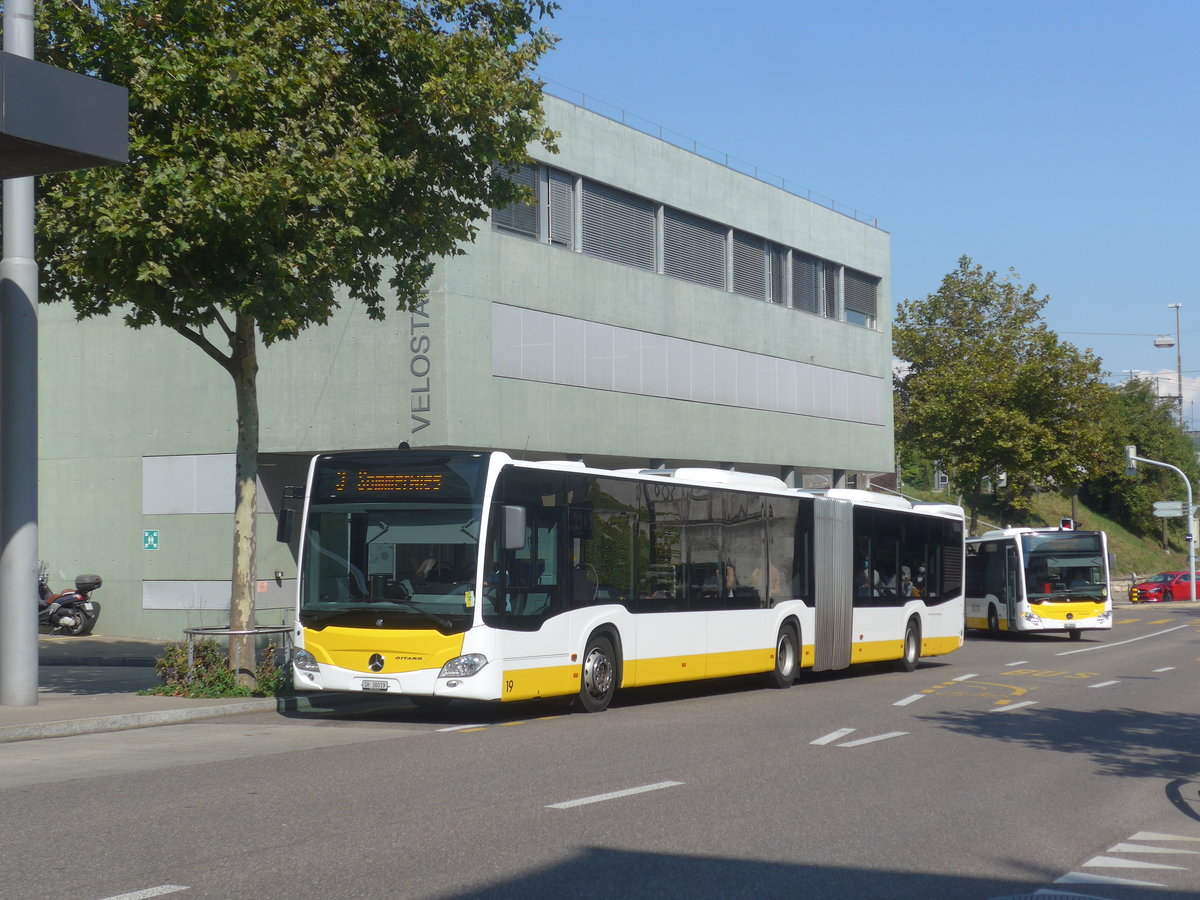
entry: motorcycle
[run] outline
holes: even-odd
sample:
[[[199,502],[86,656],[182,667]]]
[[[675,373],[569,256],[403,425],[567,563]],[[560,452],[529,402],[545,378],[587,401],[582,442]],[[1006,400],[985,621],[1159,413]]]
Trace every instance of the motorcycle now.
[[[46,566],[43,562],[39,568],[38,581],[39,626],[47,626],[53,634],[64,634],[79,636],[90,634],[97,622],[101,605],[90,598],[91,593],[102,586],[102,578],[96,575],[78,575],[75,580],[75,588],[56,593],[52,592],[48,584]]]

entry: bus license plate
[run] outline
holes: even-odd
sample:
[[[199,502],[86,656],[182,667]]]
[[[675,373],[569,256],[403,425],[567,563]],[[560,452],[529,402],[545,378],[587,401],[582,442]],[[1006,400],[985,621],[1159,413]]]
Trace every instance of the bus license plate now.
[[[360,683],[363,691],[386,692],[389,690],[389,682],[382,680],[364,680]]]

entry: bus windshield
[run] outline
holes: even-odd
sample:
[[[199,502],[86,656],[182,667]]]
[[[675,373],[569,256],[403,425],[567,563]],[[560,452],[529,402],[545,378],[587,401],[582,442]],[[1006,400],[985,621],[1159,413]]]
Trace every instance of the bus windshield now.
[[[390,627],[434,628],[447,633],[468,628],[473,619],[474,585],[482,511],[483,458],[415,455],[411,458],[392,456],[386,466],[374,465],[368,453],[357,459],[338,458],[338,468],[317,472],[305,537],[300,619],[309,628],[324,624],[359,625],[366,620],[387,619]]]
[[[1099,533],[1066,532],[1060,534],[1038,535],[1023,535],[1021,539],[1026,565],[1026,592],[1030,600],[1036,602],[1039,595],[1092,597],[1107,594],[1107,583],[1104,550]]]

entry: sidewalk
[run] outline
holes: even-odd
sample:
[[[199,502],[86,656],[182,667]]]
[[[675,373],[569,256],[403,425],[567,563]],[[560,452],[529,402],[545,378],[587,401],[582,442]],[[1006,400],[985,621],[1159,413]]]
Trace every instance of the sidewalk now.
[[[0,706],[0,743],[171,724],[238,713],[302,706],[304,700],[267,698],[237,698],[197,699],[160,696],[141,696],[136,692],[161,684],[153,665],[167,643],[115,637],[75,637],[40,635],[39,639],[38,704],[27,707]]]

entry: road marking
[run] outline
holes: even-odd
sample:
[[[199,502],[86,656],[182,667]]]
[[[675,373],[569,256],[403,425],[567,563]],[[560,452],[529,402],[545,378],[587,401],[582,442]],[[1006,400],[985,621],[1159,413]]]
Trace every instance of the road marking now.
[[[966,674],[953,679],[952,678],[952,682],[959,682],[969,680],[977,677],[977,674]]]
[[[1179,625],[1174,628],[1166,629],[1162,631],[1114,643],[1101,643],[1079,649],[1061,652],[1055,655],[1061,656],[1068,655],[1100,649],[1114,647],[1138,641],[1163,635],[1188,627],[1188,625]]]
[[[1118,843],[1106,851],[1106,853],[1146,853],[1153,854],[1157,853],[1166,854],[1179,854],[1200,855],[1200,851],[1181,848],[1154,847],[1138,844],[1122,843]]]
[[[1168,666],[1153,670],[1154,673],[1162,673],[1174,670],[1176,668],[1172,666]]]
[[[471,729],[482,729],[487,727],[486,724],[469,724],[467,725],[451,726],[443,728],[437,729],[438,732],[453,732]]]
[[[155,897],[190,889],[186,886],[170,885],[163,885],[156,887],[142,890],[113,896],[104,900],[145,900],[149,898]]]
[[[1119,680],[1110,680],[1102,682],[1089,685],[1089,688],[1100,688],[1120,683]]]
[[[1028,661],[1023,660],[1019,661],[1013,662],[1006,664],[1006,667],[1010,667],[1024,665],[1028,663]]]
[[[1139,841],[1181,841],[1200,842],[1200,837],[1192,837],[1152,832],[1138,832],[1131,836],[1128,840]]]
[[[682,785],[684,782],[672,781],[665,781],[658,783],[601,794],[555,804],[550,804],[545,808],[560,809],[566,809],[605,801]]]
[[[1007,705],[998,705],[992,708],[990,711],[1008,711],[1030,706],[1034,705],[1039,701],[1024,701]]]
[[[863,745],[901,736],[908,734],[909,732],[897,731],[871,737],[859,739],[837,745],[838,747],[847,748],[857,747]]]
[[[1148,624],[1155,625],[1169,624],[1174,620],[1169,618],[1167,619],[1163,619],[1150,621]]]
[[[914,694],[894,703],[893,706],[906,706],[926,696],[925,694]]]
[[[1097,856],[1084,863],[1082,867],[1154,869],[1184,870],[1184,867],[1138,860],[1129,860],[1103,856]]]
[[[812,745],[825,745],[838,740],[854,732],[857,729],[851,728],[842,728],[815,740],[810,742]]]

